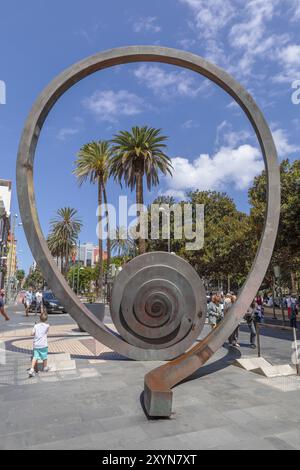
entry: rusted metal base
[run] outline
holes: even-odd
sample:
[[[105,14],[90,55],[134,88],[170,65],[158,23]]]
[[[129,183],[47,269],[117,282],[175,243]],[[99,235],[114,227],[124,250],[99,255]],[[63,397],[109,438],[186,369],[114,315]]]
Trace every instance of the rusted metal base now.
[[[145,379],[144,394],[144,403],[145,409],[148,415],[153,418],[163,418],[170,417],[172,412],[172,400],[173,394],[172,390],[153,390],[149,388]]]

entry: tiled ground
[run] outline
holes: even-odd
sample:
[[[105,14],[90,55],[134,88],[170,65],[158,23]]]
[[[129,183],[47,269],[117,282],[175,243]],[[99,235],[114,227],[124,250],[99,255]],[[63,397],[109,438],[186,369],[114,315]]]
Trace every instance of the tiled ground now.
[[[174,389],[173,416],[170,420],[148,421],[141,406],[144,374],[159,364],[151,362],[136,362],[124,359],[110,351],[99,353],[87,335],[68,336],[67,331],[73,328],[69,322],[68,326],[60,326],[65,346],[72,342],[83,341],[82,346],[89,350],[89,356],[76,354],[76,370],[42,374],[33,379],[28,380],[26,370],[29,365],[29,357],[27,345],[23,343],[24,351],[0,351],[0,449],[196,449],[300,449],[300,377],[266,379],[230,365],[234,359],[240,355],[239,351],[220,350],[210,363],[202,368],[187,381]],[[289,363],[292,343],[287,335],[276,339],[266,335],[261,339],[266,358],[276,363]],[[241,354],[255,354],[248,346],[248,331],[243,326],[241,334]],[[9,341],[16,336],[11,330]]]

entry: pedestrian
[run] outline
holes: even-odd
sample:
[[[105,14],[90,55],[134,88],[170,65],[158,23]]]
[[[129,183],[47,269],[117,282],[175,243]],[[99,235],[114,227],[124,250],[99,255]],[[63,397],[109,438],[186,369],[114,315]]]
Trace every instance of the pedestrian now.
[[[296,298],[294,297],[292,297],[291,307],[290,316],[290,327],[292,328],[296,328],[297,330],[297,320],[298,310],[296,302]]]
[[[261,305],[258,305],[255,301],[254,314],[255,322],[259,323],[263,323],[264,316],[263,311],[263,309]]]
[[[259,306],[261,313],[261,318],[263,321],[264,315],[264,299],[262,295],[258,294],[255,299],[255,302],[257,306]],[[271,306],[273,305],[273,298],[271,301],[272,305]]]
[[[29,312],[31,304],[33,299],[33,295],[32,288],[28,288],[30,289],[26,291],[24,298],[25,313],[27,317],[29,316]]]
[[[241,346],[238,344],[239,328],[239,324],[228,339],[229,345],[233,347],[239,348]],[[236,296],[232,294],[226,294],[228,295],[228,299],[226,303],[226,308],[225,315],[227,314],[229,310],[235,302],[236,300]]]
[[[264,302],[263,296],[262,296],[258,293],[255,299],[256,304],[262,306],[263,306],[263,302]]]
[[[229,293],[227,293],[224,299],[224,315],[226,315],[228,311],[232,304],[231,298],[231,294]]]
[[[32,336],[34,336],[33,343],[33,356],[31,366],[29,373],[29,377],[34,377],[35,371],[38,372],[38,360],[43,360],[43,371],[48,373],[49,369],[47,365],[48,351],[48,342],[47,337],[49,330],[49,324],[47,323],[48,317],[47,312],[42,312],[40,315],[40,323],[36,324],[35,325],[32,331]]]
[[[9,321],[10,319],[5,310],[5,291],[2,289],[1,288],[0,295],[0,311],[1,315],[5,318],[6,321]]]
[[[35,312],[35,314],[36,316],[39,310],[41,314],[42,312],[42,306],[43,296],[42,294],[38,289],[36,293],[35,292],[36,307]]]
[[[208,305],[208,320],[211,327],[213,329],[218,325],[223,318],[223,314],[222,309],[220,303],[220,296],[216,294],[214,294],[211,301]]]
[[[255,301],[253,301],[247,311],[244,317],[246,321],[250,331],[250,344],[251,348],[255,349],[256,347],[256,329],[255,325],[256,321],[255,312]]]

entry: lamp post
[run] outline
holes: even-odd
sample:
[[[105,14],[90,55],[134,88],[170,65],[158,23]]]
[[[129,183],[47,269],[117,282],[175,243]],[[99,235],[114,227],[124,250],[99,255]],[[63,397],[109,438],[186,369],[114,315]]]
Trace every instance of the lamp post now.
[[[21,222],[17,224],[17,220],[18,216],[17,214],[14,214],[13,222],[12,227],[10,238],[11,238],[10,243],[10,248],[11,252],[9,254],[8,252],[9,258],[9,263],[8,268],[6,285],[7,295],[7,301],[9,302],[11,301],[12,293],[12,284],[14,279],[13,278],[12,274],[13,268],[12,264],[13,260],[13,255],[15,255],[15,259],[16,259],[17,253],[17,245],[15,239],[15,231],[17,226],[21,226],[23,225]]]
[[[78,296],[79,288],[79,284],[80,268],[80,259],[81,255],[80,250],[81,249],[80,244],[80,239],[78,242],[78,262],[77,279],[77,287],[76,292]]]
[[[10,302],[11,300],[11,287],[12,281],[11,276],[12,278],[12,266],[13,254],[14,246],[15,230],[18,216],[19,215],[15,214],[13,220],[12,228],[10,236],[10,250],[11,250],[9,254],[9,263],[7,275],[7,284],[6,282],[7,288],[7,301]],[[16,251],[16,246],[15,249]]]
[[[167,215],[168,225],[168,253],[172,252],[171,251],[171,224],[170,215],[170,211],[165,209],[164,207],[160,207],[159,210]]]
[[[279,296],[280,306],[282,314],[283,321],[283,325],[285,325],[285,317],[283,301],[282,294],[281,277],[281,273],[280,266],[276,265],[273,267],[274,275],[274,279],[276,279],[278,284],[279,292]],[[273,299],[273,305],[274,303],[274,298]],[[272,296],[274,297],[274,295]]]

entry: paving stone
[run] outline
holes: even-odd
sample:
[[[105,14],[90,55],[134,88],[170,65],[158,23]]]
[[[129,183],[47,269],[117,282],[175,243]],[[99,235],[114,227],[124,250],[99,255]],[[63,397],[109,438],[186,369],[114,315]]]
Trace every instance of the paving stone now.
[[[265,358],[261,357],[243,357],[235,360],[233,364],[238,367],[240,367],[245,370],[250,371],[261,368],[262,367],[268,367],[271,365]]]
[[[285,432],[278,433],[277,432],[276,437],[282,441],[283,441],[290,445],[299,450],[300,448],[300,434],[299,427],[294,429],[283,431]]]
[[[78,369],[78,374],[79,372],[80,376],[85,378],[90,377],[96,377],[101,375],[97,370],[91,367],[92,368],[82,368]]]
[[[273,437],[266,437],[264,440],[264,442],[268,441],[269,442],[273,445],[276,450],[295,450],[296,448],[283,440],[275,436],[271,436]]]
[[[43,376],[39,379],[43,382],[57,382],[59,381],[59,377],[55,376],[56,375],[50,376],[47,375]]]
[[[299,399],[300,378],[294,376],[266,379],[231,365],[233,353],[222,348],[211,361],[198,371],[188,380],[174,389],[174,414],[170,420],[147,420],[140,404],[144,375],[160,363],[129,361],[112,354],[91,364],[86,358],[76,357],[76,369],[53,371],[44,376],[41,372],[37,378],[28,379],[26,370],[31,362],[28,352],[6,351],[6,364],[0,366],[0,374],[8,383],[0,387],[0,448],[27,449],[182,449],[279,449],[300,448],[299,436],[300,410],[296,405]],[[266,360],[275,364],[287,364],[290,353],[290,339],[279,339],[263,336],[261,340]],[[257,353],[246,347],[249,335],[242,330],[240,340],[242,353],[254,358]],[[57,381],[44,381],[43,377],[54,377]]]

